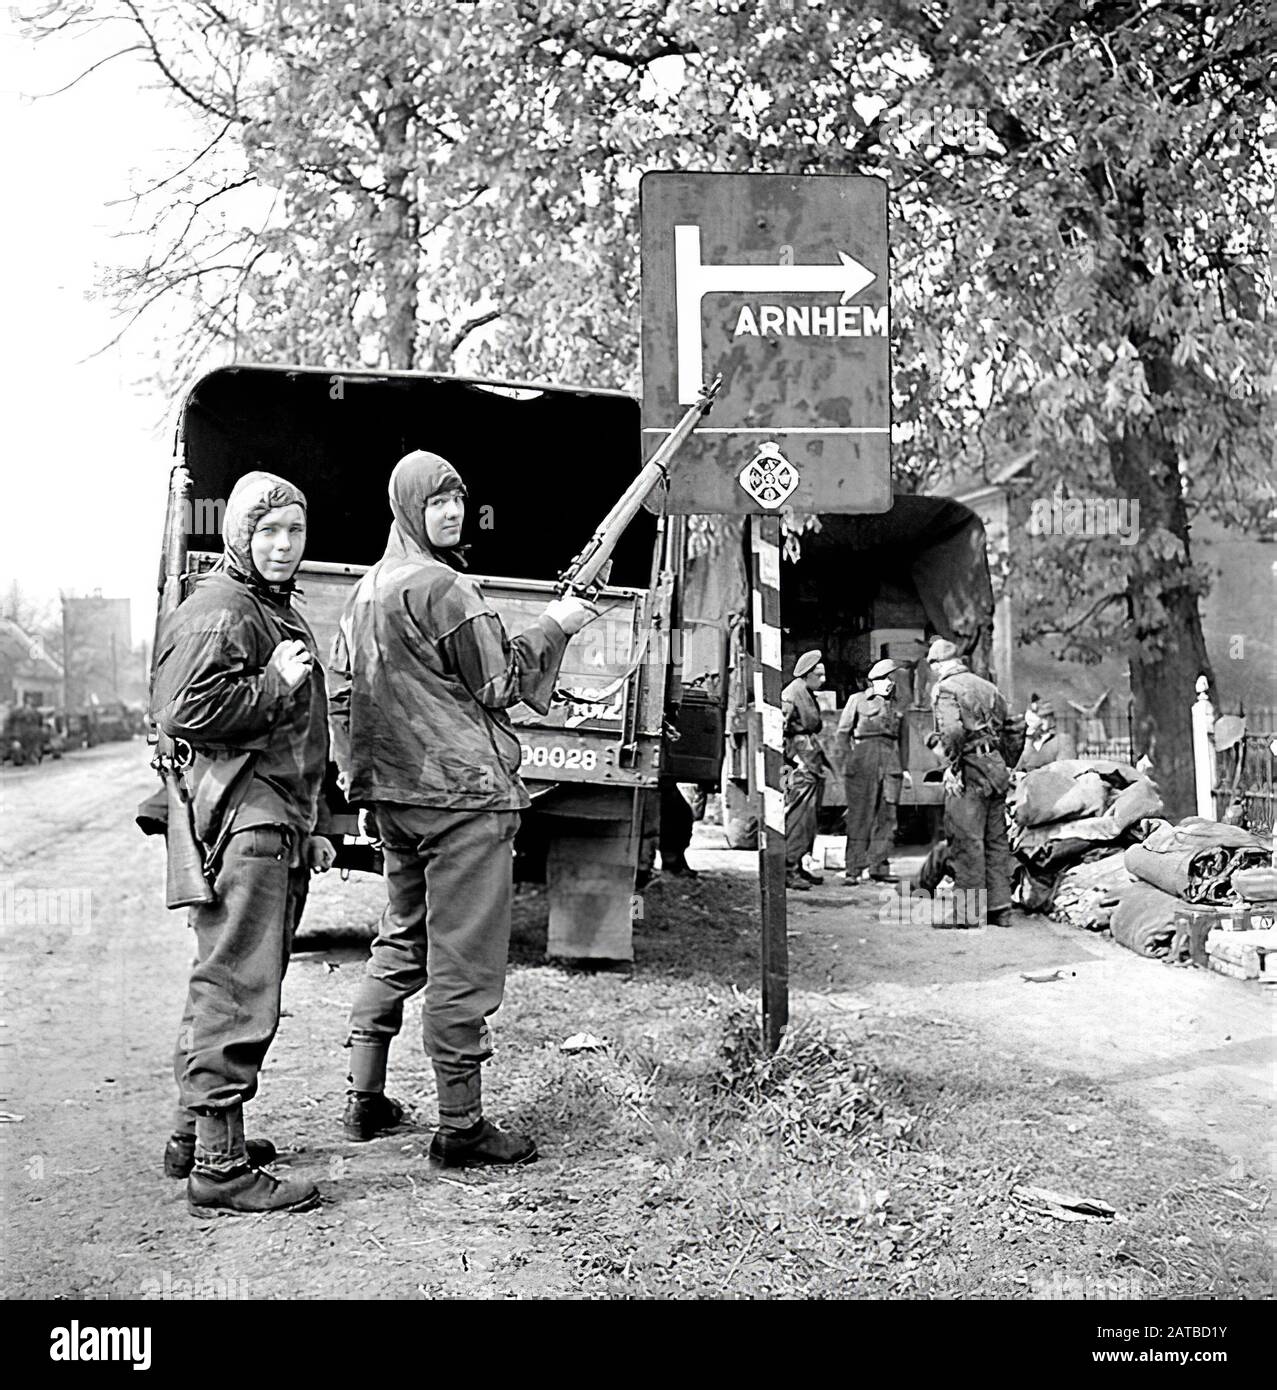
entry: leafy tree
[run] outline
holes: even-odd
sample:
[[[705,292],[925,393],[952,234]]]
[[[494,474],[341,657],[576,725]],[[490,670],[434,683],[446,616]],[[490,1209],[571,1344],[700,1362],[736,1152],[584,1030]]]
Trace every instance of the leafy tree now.
[[[110,16],[179,100],[208,123],[206,150],[157,189],[147,253],[122,270],[113,288],[131,313],[182,294],[192,307],[187,359],[223,344],[243,358],[485,371],[634,388],[637,377],[637,179],[644,167],[873,174],[892,185],[894,384],[898,475],[923,486],[1000,451],[1034,449],[1038,495],[1115,496],[1139,502],[1139,543],[1056,535],[1034,542],[1013,581],[1042,615],[1035,631],[1068,655],[1120,644],[1128,654],[1138,722],[1155,732],[1157,775],[1174,811],[1191,808],[1188,708],[1195,676],[1207,670],[1188,525],[1202,508],[1240,524],[1273,501],[1263,417],[1273,390],[1269,232],[1274,164],[1273,53],[1277,21],[1262,0],[1028,0],[1014,6],[994,0],[868,1],[854,10],[816,0],[516,0],[423,7],[387,0],[273,0],[175,4],[152,0],[65,0],[32,21],[48,34]],[[251,193],[256,221],[230,209]]]

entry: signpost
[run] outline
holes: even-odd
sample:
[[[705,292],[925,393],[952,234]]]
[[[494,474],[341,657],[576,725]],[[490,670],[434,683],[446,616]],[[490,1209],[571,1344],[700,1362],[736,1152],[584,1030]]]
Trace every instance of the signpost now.
[[[710,424],[690,436],[660,507],[672,513],[749,515],[753,562],[754,763],[759,796],[764,1035],[769,1051],[777,1048],[788,1018],[788,971],[784,891],[783,726],[781,707],[780,510],[808,513],[881,513],[891,507],[889,318],[886,184],[868,177],[649,172],[641,183],[643,431],[652,444],[669,434],[706,382],[721,374],[724,380]]]
[[[756,514],[788,505],[801,512],[883,512],[891,506],[889,328],[886,183],[867,177],[653,172],[641,184],[643,430],[652,442],[672,429],[705,382],[721,372],[725,381],[710,422],[698,430],[682,453],[666,505],[672,513]],[[771,463],[778,491],[752,490],[741,474],[760,453],[760,467]]]

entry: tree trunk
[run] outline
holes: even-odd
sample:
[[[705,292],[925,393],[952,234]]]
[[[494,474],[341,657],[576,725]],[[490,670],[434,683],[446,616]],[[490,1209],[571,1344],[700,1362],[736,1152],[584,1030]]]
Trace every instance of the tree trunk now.
[[[384,158],[385,193],[380,216],[379,254],[385,303],[384,338],[387,363],[392,370],[413,370],[417,365],[418,297],[418,256],[416,204],[408,137],[410,110],[405,103],[390,105],[385,114],[382,130]]]
[[[1175,820],[1196,813],[1190,712],[1197,678],[1203,674],[1214,684],[1205,646],[1198,603],[1198,583],[1191,566],[1188,520],[1175,447],[1164,435],[1155,419],[1141,426],[1129,423],[1124,437],[1110,444],[1110,464],[1120,495],[1139,503],[1138,527],[1127,584],[1127,598],[1134,639],[1130,651],[1130,679],[1134,699],[1136,754],[1148,752],[1168,816]]]

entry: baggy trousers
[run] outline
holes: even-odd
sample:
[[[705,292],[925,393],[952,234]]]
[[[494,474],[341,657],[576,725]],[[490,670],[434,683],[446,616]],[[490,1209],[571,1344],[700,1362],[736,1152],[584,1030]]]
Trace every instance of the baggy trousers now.
[[[196,956],[173,1058],[180,1098],[175,1123],[176,1132],[194,1133],[196,1112],[207,1113],[231,1109],[254,1097],[259,1071],[279,1024],[282,987],[293,937],[304,908],[308,887],[308,870],[300,862],[295,866],[297,836],[284,826],[265,825],[237,832],[229,837],[214,885],[216,902],[190,908],[188,921],[196,937]]]
[[[1005,814],[1005,796],[988,788],[968,785],[960,796],[947,796],[945,803],[945,829],[956,890],[984,890],[987,894],[986,911],[992,913],[1011,906],[1010,880],[1011,862]]]
[[[849,878],[854,878],[867,868],[876,875],[889,872],[888,854],[894,839],[902,779],[896,746],[884,739],[870,739],[853,745],[844,780],[846,845],[845,871]]]
[[[691,842],[693,833],[694,817],[692,809],[674,781],[662,779],[659,785],[659,847],[663,863],[680,860]]]
[[[480,1064],[492,1055],[487,1019],[500,1006],[503,996],[510,935],[513,867],[512,844],[521,818],[516,811],[457,811],[381,802],[375,805],[376,824],[382,841],[388,902],[351,1012],[350,1032],[392,1038],[401,1030],[406,1000],[424,989],[422,1032],[424,1050],[434,1063],[439,1086],[440,1118],[461,1127],[480,1118]]]
[[[812,852],[816,838],[820,806],[823,799],[823,777],[800,765],[795,767],[787,767],[784,772],[784,799],[786,846],[786,869],[791,872],[800,867],[804,856]]]

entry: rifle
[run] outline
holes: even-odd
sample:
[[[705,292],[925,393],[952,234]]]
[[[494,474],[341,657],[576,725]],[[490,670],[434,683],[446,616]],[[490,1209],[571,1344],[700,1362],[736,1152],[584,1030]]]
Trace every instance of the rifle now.
[[[157,728],[157,753],[152,763],[164,784],[167,802],[167,816],[165,832],[167,853],[166,905],[169,909],[210,904],[215,901],[215,895],[206,876],[203,850],[195,834],[192,803],[181,773],[191,760],[190,747],[170,738]]]
[[[202,849],[195,834],[191,801],[181,773],[191,762],[191,750],[185,744],[185,753],[155,722],[156,753],[152,763],[164,786],[167,809],[165,832],[167,852],[166,906],[170,909],[213,903],[216,897],[205,874]],[[163,557],[159,579],[161,598],[158,609],[153,654],[159,650],[159,639],[165,620],[181,602],[187,547],[186,522],[192,485],[188,471],[180,464],[172,470],[165,527]]]
[[[558,592],[560,597],[570,594],[587,599],[596,593],[603,581],[600,576],[622,534],[659,482],[668,482],[668,464],[710,409],[722,383],[721,373],[709,384],[663,441],[601,523],[583,549],[560,576]]]

